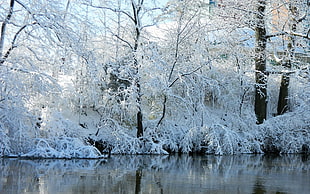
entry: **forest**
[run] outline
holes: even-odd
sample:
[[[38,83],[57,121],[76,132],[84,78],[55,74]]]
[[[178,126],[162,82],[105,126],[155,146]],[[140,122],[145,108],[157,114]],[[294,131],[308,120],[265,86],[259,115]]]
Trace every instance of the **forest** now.
[[[251,153],[261,154],[266,153],[310,153],[310,0],[100,0],[0,0],[0,19],[1,23],[0,46],[0,157],[59,158],[99,158],[111,154],[152,154],[193,153],[223,155]]]

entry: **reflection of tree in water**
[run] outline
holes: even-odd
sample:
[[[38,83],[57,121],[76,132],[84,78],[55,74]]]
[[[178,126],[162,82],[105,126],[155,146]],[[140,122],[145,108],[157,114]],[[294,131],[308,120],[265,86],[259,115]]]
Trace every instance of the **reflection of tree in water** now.
[[[30,167],[32,166],[26,163],[21,163],[17,161],[19,160],[6,160],[2,159],[1,161],[0,170],[0,180],[2,180],[0,183],[0,193],[20,193],[15,191],[15,189],[19,188],[23,188],[25,191],[29,192],[33,192],[36,190],[40,189],[41,178],[40,174],[38,174],[36,169]],[[25,175],[31,175],[24,178],[22,177]],[[2,186],[2,181],[4,181],[3,185]]]
[[[141,191],[141,183],[142,173],[142,169],[137,169],[136,172],[136,179],[135,190],[135,194],[139,194]]]
[[[253,194],[262,194],[266,193],[266,190],[264,186],[264,181],[257,177],[255,183],[254,187],[253,188]]]
[[[310,155],[306,154],[303,154],[301,159],[303,163],[304,162],[309,162],[310,160]]]
[[[268,191],[264,185],[266,184],[264,179],[263,179],[259,177],[257,177],[255,183],[253,187],[253,191],[252,194],[264,194],[269,193],[282,194],[286,194],[286,192],[282,192],[277,190],[278,191],[272,192]]]
[[[276,156],[254,155],[228,156],[198,156],[190,157],[186,155],[180,156],[113,156],[106,160],[16,160],[0,159],[0,193],[20,193],[21,191],[34,192],[59,193],[63,192],[68,193],[167,193],[210,193],[215,192],[238,193],[267,193],[271,191],[279,193],[285,191],[289,193],[305,193],[309,188],[308,184],[309,180],[310,164],[309,157],[305,157],[300,155],[290,155],[283,157]],[[288,182],[293,185],[284,184]]]

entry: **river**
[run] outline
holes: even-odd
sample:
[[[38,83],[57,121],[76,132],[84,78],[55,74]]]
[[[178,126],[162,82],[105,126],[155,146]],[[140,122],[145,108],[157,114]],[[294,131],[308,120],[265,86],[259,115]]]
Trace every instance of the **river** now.
[[[147,156],[143,155],[133,156],[118,156],[112,155],[112,158],[97,160],[85,160],[81,159],[63,160],[50,159],[46,160],[40,159],[33,160],[0,158],[0,194],[18,194],[23,193],[40,194],[75,193],[73,194],[86,193],[129,193],[162,193],[167,194],[174,193],[178,194],[187,193],[191,194],[200,193],[254,193],[258,194],[263,193],[282,193],[303,194],[310,193],[310,156],[304,155],[284,155],[280,156],[264,155],[250,155],[216,156],[211,155],[203,156],[176,155],[166,156]]]

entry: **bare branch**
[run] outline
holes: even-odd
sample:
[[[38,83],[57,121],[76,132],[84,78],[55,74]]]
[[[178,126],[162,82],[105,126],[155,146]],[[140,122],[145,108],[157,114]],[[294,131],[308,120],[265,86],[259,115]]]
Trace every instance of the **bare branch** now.
[[[307,33],[307,34],[296,33],[294,32],[289,33],[289,35],[291,35],[303,38],[310,40],[310,35],[309,37],[310,28],[308,32]]]
[[[303,21],[307,18],[308,14],[309,13],[305,13],[302,17],[296,20],[297,23],[299,23]]]
[[[180,76],[176,78],[168,87],[170,88],[171,87],[182,77],[190,75],[196,72],[202,68],[203,66],[204,68],[204,65],[208,64],[212,61],[211,60],[209,61],[203,65],[202,65],[199,67],[190,72],[181,74],[182,75],[178,75]]]
[[[21,0],[15,0],[18,4],[24,8],[29,14],[33,15],[31,11],[30,11],[28,7],[21,2],[19,1]]]
[[[27,24],[23,26],[18,30],[14,36],[13,41],[12,39],[11,45],[10,47],[2,58],[1,60],[0,58],[0,65],[4,63],[6,59],[7,59],[14,48],[16,48],[16,47],[15,43],[18,36],[25,28],[29,26],[34,25],[37,23],[35,22],[31,24]]]
[[[127,44],[130,48],[131,49],[133,50],[133,48],[131,44],[127,41],[117,35],[114,35],[114,36],[123,42]]]
[[[100,6],[94,5],[91,3],[92,4],[81,3],[84,5],[90,6],[94,8],[103,9],[109,10],[116,13],[121,13],[125,14],[129,19],[130,17],[130,20],[134,21],[134,18],[128,13],[122,10],[110,8],[111,7]]]
[[[304,38],[310,40],[310,35],[309,37],[310,33],[310,28],[307,33],[307,34],[298,33],[294,32],[280,32],[275,34],[267,35],[266,38],[268,39],[274,37],[276,37],[284,35],[288,35]]]
[[[163,113],[156,126],[158,128],[161,123],[163,120],[165,116],[166,112],[166,108],[167,96],[164,96],[163,109]]]

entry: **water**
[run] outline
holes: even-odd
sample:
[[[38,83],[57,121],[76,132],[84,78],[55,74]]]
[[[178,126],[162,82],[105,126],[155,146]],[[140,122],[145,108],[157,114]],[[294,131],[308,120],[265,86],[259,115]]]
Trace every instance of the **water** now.
[[[49,193],[53,194],[60,193],[125,193],[162,193],[166,194],[173,193],[187,193],[191,194],[198,193],[286,193],[306,194],[310,192],[310,156],[298,155],[273,156],[255,155],[219,156],[191,156],[184,155],[180,156],[114,156],[105,160],[32,160],[10,159],[0,159],[0,194],[38,193],[42,194]]]

